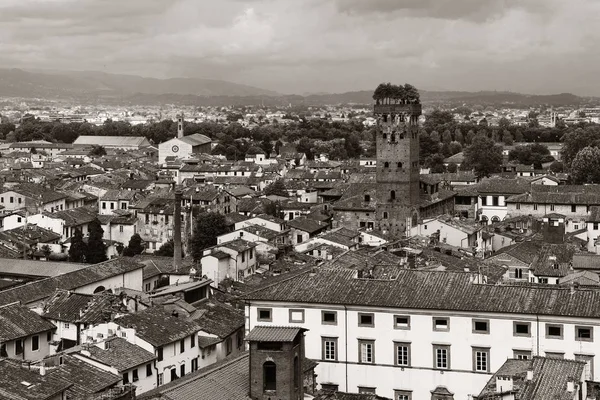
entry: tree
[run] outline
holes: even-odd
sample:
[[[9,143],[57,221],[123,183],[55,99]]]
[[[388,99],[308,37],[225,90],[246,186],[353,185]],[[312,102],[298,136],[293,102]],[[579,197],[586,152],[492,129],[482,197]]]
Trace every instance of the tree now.
[[[440,154],[435,154],[431,159],[429,166],[431,169],[431,173],[442,173],[446,171],[446,169],[444,163],[444,157]]]
[[[123,253],[124,256],[132,257],[136,255],[141,254],[145,251],[145,247],[143,245],[143,241],[140,235],[136,233],[136,234],[132,235],[129,241],[128,246],[124,248]]]
[[[283,180],[284,179],[278,179],[263,189],[263,194],[267,196],[274,195],[278,196],[287,197],[288,195],[285,184]]]
[[[452,135],[450,131],[448,130],[447,130],[443,132],[442,137],[442,142],[446,144],[450,144],[452,141]]]
[[[499,120],[498,124],[499,128],[504,131],[505,130],[509,129],[509,128],[511,124],[510,120],[504,117],[503,117]]]
[[[454,141],[449,144],[449,148],[451,155],[453,155],[461,152],[463,149],[462,145],[457,141]]]
[[[457,128],[454,133],[454,140],[460,143],[461,145],[464,144],[464,139],[463,134],[460,128]]]
[[[281,207],[279,202],[276,202],[268,201],[263,204],[263,211],[265,214],[273,216],[273,217],[280,218],[280,211]]]
[[[71,238],[71,244],[68,252],[69,256],[69,260],[72,262],[76,262],[80,263],[85,262],[85,256],[87,252],[87,246],[83,239],[83,235],[80,229],[75,229],[74,235]]]
[[[458,169],[457,164],[453,162],[450,162],[447,167],[447,172],[452,173],[456,173]]]
[[[572,162],[580,150],[588,146],[593,146],[597,147],[600,146],[600,128],[595,126],[587,126],[589,127],[576,129],[568,132],[562,137],[563,144],[562,153],[562,159],[566,167],[569,168]]]
[[[562,162],[558,161],[555,161],[549,166],[549,170],[554,173],[560,173],[564,172],[564,166]]]
[[[88,227],[89,233],[87,245],[87,249],[85,258],[87,263],[95,264],[108,260],[106,253],[107,247],[103,240],[103,234],[104,232],[99,221],[96,217],[94,220],[90,222]]]
[[[502,142],[506,145],[511,145],[514,143],[513,138],[511,134],[508,130],[504,130],[502,134]]]
[[[312,145],[313,145],[311,140],[305,137],[301,139],[300,140],[297,146],[296,145],[297,152],[306,154],[307,159],[312,160],[314,157],[312,151]]]
[[[283,145],[284,144],[280,141],[282,140],[277,140],[275,144],[275,151],[277,154],[278,155],[280,154],[280,150]]]
[[[361,154],[362,150],[360,144],[360,137],[355,133],[354,133],[347,136],[344,141],[344,147],[346,151],[347,157],[352,158],[359,158]]]
[[[588,146],[579,151],[572,163],[570,169],[572,182],[576,184],[595,183],[600,183],[600,148]]]
[[[50,247],[48,244],[44,244],[41,248],[41,250],[43,253],[46,259],[47,260],[48,260],[50,255],[52,252]]]
[[[502,148],[494,143],[494,141],[486,136],[482,135],[477,135],[470,146],[465,149],[464,154],[464,161],[467,167],[473,170],[478,178],[489,176],[493,173],[500,172],[503,159],[502,154]]]
[[[173,240],[169,240],[169,241],[163,244],[159,249],[154,252],[155,255],[162,256],[173,257],[174,255],[174,242]],[[184,253],[183,249],[181,250],[182,256],[183,257],[184,257]]]
[[[194,228],[189,248],[194,260],[200,260],[202,257],[203,250],[217,244],[217,237],[227,232],[228,229],[225,216],[219,213],[213,212],[205,212],[198,215]]]
[[[106,150],[103,146],[99,145],[92,145],[92,148],[89,153],[90,156],[103,156],[107,154]]]
[[[273,150],[273,145],[269,139],[268,137],[265,137],[261,143],[260,147],[265,153],[267,158],[269,158]]]

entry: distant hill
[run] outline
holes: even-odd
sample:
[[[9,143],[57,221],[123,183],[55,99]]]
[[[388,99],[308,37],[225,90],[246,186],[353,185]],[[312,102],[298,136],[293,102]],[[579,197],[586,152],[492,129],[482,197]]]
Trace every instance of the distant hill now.
[[[335,94],[319,93],[302,96],[298,95],[281,95],[275,92],[240,84],[218,80],[187,78],[155,79],[131,75],[122,75],[91,71],[48,71],[36,72],[19,69],[0,69],[0,97],[15,97],[75,100],[84,103],[88,102],[108,104],[152,105],[173,104],[205,106],[250,105],[281,106],[293,105],[298,106],[320,106],[330,104],[372,104],[372,91],[354,91]],[[569,93],[546,95],[531,95],[508,92],[485,91],[477,92],[447,91],[420,91],[422,102],[427,105],[444,105],[448,106],[469,105],[497,106],[506,105],[521,107],[544,105],[556,106],[581,104],[589,100]]]
[[[90,71],[82,71],[32,72],[19,69],[0,69],[0,96],[5,97],[73,98],[90,97],[123,99],[136,93],[143,93],[151,95],[171,94],[175,95],[218,96],[224,95],[235,96],[252,96],[263,95],[278,96],[276,92],[220,80],[189,78],[181,78],[161,79],[141,77],[132,75],[121,75]]]

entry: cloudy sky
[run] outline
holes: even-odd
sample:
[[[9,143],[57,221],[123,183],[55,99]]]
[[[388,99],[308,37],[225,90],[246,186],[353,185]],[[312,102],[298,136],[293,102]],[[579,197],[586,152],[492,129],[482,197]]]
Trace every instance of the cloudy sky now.
[[[573,92],[584,95],[600,95],[600,0],[125,0],[0,0],[0,67],[87,70],[133,74],[163,78],[183,76],[229,80],[287,93],[338,92],[373,88],[380,81],[409,82],[422,89],[466,90],[507,90],[531,93]]]

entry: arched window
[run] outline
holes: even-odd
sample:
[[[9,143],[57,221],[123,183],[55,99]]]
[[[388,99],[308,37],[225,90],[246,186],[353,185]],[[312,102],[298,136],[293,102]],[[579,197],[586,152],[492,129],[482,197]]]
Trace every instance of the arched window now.
[[[396,193],[393,189],[390,193],[390,197],[393,201],[396,197]]]
[[[500,222],[500,218],[498,216],[494,216],[491,218],[491,222],[494,223]]]
[[[388,219],[388,212],[383,212],[383,219]]]
[[[263,387],[264,391],[272,390],[276,390],[276,365],[273,361],[268,361],[263,364]]]
[[[399,135],[399,139],[404,139],[404,134],[402,131]]]
[[[398,168],[402,168],[402,164],[403,166],[402,162],[397,162],[397,166]]]
[[[395,135],[393,132],[390,137],[390,142],[393,142],[391,143],[395,142],[396,138],[395,140]]]
[[[106,290],[104,286],[98,286],[94,291],[93,293],[95,294],[98,293],[104,292]]]
[[[515,268],[515,279],[522,279],[523,276],[523,272],[521,268],[517,268],[516,270]]]
[[[383,133],[383,139],[387,139],[387,133]]]
[[[389,168],[389,164],[390,166],[389,162],[384,162],[384,168]]]

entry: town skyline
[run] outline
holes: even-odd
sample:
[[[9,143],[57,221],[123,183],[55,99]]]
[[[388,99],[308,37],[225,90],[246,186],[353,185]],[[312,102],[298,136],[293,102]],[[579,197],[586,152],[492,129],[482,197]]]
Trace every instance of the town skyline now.
[[[159,1],[108,5],[87,1],[56,0],[39,2],[4,1],[0,7],[3,23],[0,32],[5,39],[0,47],[3,55],[0,67],[9,68],[64,70],[87,70],[161,78],[190,77],[231,81],[287,94],[336,93],[370,88],[382,81],[407,81],[424,90],[493,90],[537,94],[569,92],[585,96],[600,95],[600,85],[593,81],[598,55],[593,51],[600,39],[592,26],[600,6],[591,0],[577,0],[576,4],[553,1],[507,1],[495,4],[468,1],[448,2],[374,1],[367,6],[357,1],[303,1],[294,3],[272,0],[241,1],[230,0],[212,4],[183,0],[166,3]]]

